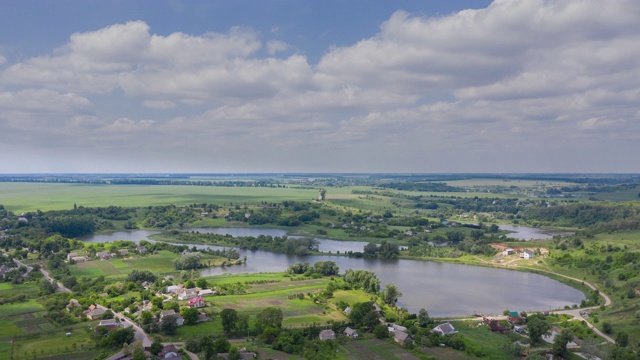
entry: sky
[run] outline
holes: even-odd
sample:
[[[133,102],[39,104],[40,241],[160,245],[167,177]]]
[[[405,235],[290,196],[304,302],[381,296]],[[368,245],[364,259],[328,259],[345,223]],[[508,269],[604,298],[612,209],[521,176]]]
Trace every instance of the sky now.
[[[265,0],[203,1],[158,0],[136,1],[124,0],[0,1],[0,173],[230,173],[328,172],[441,173],[640,173],[640,1],[527,0],[465,1]]]

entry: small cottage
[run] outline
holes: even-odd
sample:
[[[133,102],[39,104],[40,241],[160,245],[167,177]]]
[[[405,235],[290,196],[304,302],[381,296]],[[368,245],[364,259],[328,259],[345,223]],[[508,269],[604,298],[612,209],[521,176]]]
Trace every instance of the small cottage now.
[[[431,332],[438,333],[441,335],[448,335],[453,334],[457,332],[453,326],[449,323],[445,323],[437,326],[431,330]]]
[[[394,341],[400,345],[404,346],[406,344],[412,341],[412,339],[411,335],[405,332],[401,331],[396,331],[394,334]]]
[[[348,337],[352,337],[351,338],[357,339],[359,335],[358,334],[356,330],[349,327],[348,327],[344,330],[344,334]]]
[[[335,338],[335,332],[332,330],[322,330],[319,335],[320,340],[323,341],[330,340],[334,340]]]

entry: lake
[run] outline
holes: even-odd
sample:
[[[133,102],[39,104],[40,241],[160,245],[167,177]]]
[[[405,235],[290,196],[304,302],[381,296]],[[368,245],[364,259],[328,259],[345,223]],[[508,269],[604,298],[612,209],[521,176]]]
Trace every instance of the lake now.
[[[240,256],[247,256],[247,264],[213,268],[201,271],[202,277],[232,273],[283,272],[291,265],[300,262],[335,261],[343,274],[346,269],[361,269],[375,272],[381,280],[382,284],[392,283],[399,287],[403,294],[397,306],[406,306],[411,313],[417,313],[420,308],[426,308],[432,317],[447,317],[468,315],[478,312],[488,315],[499,315],[506,309],[517,311],[549,310],[580,303],[585,297],[580,291],[562,283],[537,274],[500,269],[457,264],[410,260],[385,260],[354,258],[332,255],[297,256],[260,251],[240,250]],[[118,232],[106,235],[97,235],[82,239],[88,242],[108,242],[116,240],[129,240],[137,242],[159,232],[138,230],[131,232]],[[349,248],[360,249],[367,243],[318,239],[321,245],[333,252]],[[222,232],[236,232],[238,228],[220,228]],[[198,245],[195,247],[221,249],[217,246]]]
[[[506,235],[506,237],[516,239],[527,240],[541,240],[552,239],[554,235],[567,236],[574,234],[573,232],[561,231],[550,229],[533,228],[531,227],[521,226],[499,225],[500,230],[512,231]]]

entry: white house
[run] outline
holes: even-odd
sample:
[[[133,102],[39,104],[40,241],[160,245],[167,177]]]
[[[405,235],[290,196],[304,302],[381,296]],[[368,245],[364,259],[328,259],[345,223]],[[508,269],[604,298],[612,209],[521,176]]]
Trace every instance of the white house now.
[[[441,335],[455,334],[457,332],[453,326],[449,323],[445,323],[437,326],[431,330],[431,332],[438,333]]]
[[[507,249],[505,250],[501,253],[505,256],[511,255],[515,253],[515,250],[513,249]]]
[[[520,257],[526,259],[530,259],[534,257],[535,255],[533,251],[529,250],[524,250],[521,254],[520,252]]]

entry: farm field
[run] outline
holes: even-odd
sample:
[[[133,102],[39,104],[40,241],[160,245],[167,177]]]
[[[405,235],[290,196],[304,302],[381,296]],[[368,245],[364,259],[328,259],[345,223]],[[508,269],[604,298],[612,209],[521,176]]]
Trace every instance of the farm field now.
[[[177,272],[173,265],[173,261],[181,256],[169,251],[163,250],[156,254],[121,259],[97,260],[71,265],[69,268],[72,276],[79,277],[85,276],[90,277],[102,276],[114,280],[123,280],[133,269],[145,269],[157,274],[174,274]],[[218,265],[227,259],[210,256],[206,256],[202,258],[204,262],[212,259],[212,265]]]
[[[90,207],[104,207],[108,206],[137,207],[175,204],[173,205],[185,205],[195,203],[204,203],[221,205],[226,203],[243,204],[254,204],[262,201],[273,202],[280,202],[284,200],[308,201],[317,198],[317,190],[292,187],[285,188],[221,187],[213,186],[115,185],[67,184],[41,183],[0,183],[0,203],[7,209],[16,213],[40,210],[72,209],[74,204]]]
[[[339,321],[346,320],[346,316],[333,305],[340,301],[352,303],[370,301],[369,295],[357,290],[343,290],[335,291],[333,297],[325,304],[314,303],[306,294],[315,293],[324,289],[331,280],[330,278],[299,280],[292,281],[282,273],[247,274],[207,277],[208,282],[213,286],[225,284],[264,281],[282,281],[277,282],[257,284],[250,284],[246,294],[215,296],[206,298],[208,305],[204,310],[220,312],[224,309],[235,309],[238,313],[249,315],[251,319],[263,309],[269,307],[281,308],[283,312],[283,327],[297,327],[308,326],[314,323],[323,325],[332,320]],[[204,334],[221,333],[223,330],[220,318],[216,317],[212,321],[200,323],[196,325],[179,327],[173,339],[185,339],[194,336],[198,337]],[[304,299],[288,298],[299,293],[305,294]]]
[[[416,360],[420,358],[393,343],[377,339],[351,341],[338,347],[339,351],[337,358],[342,359],[369,360],[390,360],[394,359],[403,360]]]
[[[52,328],[47,333],[31,338],[21,338],[16,340],[14,347],[14,359],[31,359],[36,355],[38,358],[51,356],[52,358],[67,359],[73,358],[78,359],[90,359],[90,356],[95,356],[95,351],[93,351],[93,343],[88,325],[95,325],[96,322],[79,323],[65,328]],[[67,331],[71,334],[66,336]]]
[[[124,279],[133,269],[146,269],[159,274],[173,273],[175,270],[173,266],[173,260],[180,256],[169,251],[161,251],[157,254],[149,255],[142,257],[135,257],[128,259],[95,260],[76,264],[69,267],[72,276],[79,277],[85,276],[90,277],[104,276],[106,278],[115,279]]]

